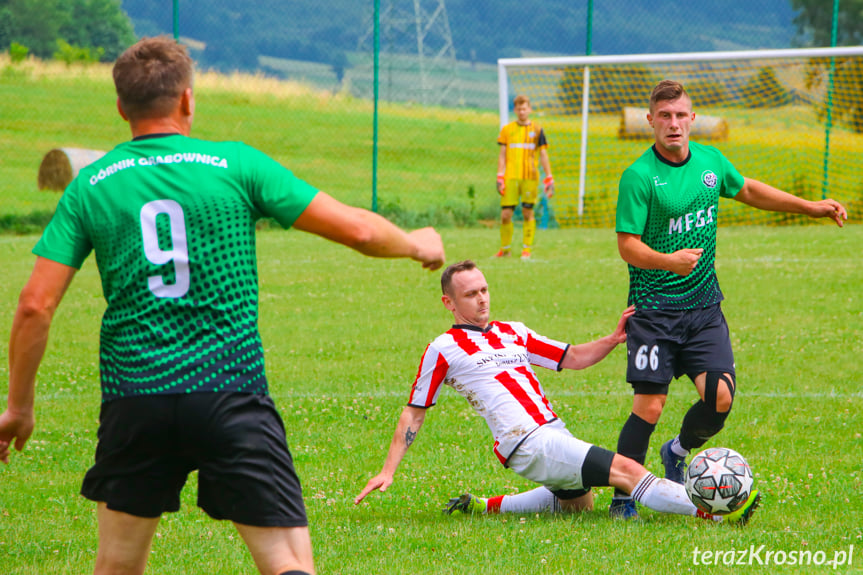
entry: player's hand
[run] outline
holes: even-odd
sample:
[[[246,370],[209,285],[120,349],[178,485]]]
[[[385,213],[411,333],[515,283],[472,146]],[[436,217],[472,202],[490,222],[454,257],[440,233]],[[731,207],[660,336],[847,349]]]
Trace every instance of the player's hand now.
[[[549,198],[553,197],[555,188],[554,184],[554,180],[552,176],[548,176],[543,180],[545,195]]]
[[[704,250],[701,248],[687,248],[670,253],[670,265],[667,269],[672,272],[681,276],[685,276],[692,272],[697,265]]]
[[[498,173],[496,182],[497,190],[500,195],[504,195],[505,189],[505,181],[503,173]]]
[[[21,451],[32,433],[35,425],[35,419],[32,411],[26,412],[13,412],[7,409],[0,416],[0,460],[7,465],[13,438],[15,450]]]
[[[620,344],[626,342],[626,326],[628,319],[635,313],[635,306],[631,305],[624,311],[614,331],[611,336],[615,344]]]
[[[445,263],[445,255],[444,248],[441,237],[435,229],[431,227],[427,227],[410,232],[408,235],[414,244],[415,248],[415,254],[411,257],[416,261],[422,262],[423,268],[433,271],[439,269]]]
[[[834,220],[839,227],[843,227],[846,219],[847,221],[847,212],[844,206],[832,199],[827,199],[815,202],[812,202],[814,209],[809,215],[814,218],[828,217]]]
[[[388,487],[393,483],[393,476],[386,473],[381,473],[369,480],[365,488],[356,496],[354,501],[355,505],[360,503],[371,491],[379,490],[384,493]]]

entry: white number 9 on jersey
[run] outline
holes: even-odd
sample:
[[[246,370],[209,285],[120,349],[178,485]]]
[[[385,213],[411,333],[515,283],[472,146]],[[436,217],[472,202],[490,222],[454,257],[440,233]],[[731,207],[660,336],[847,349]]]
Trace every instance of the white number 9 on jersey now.
[[[174,267],[175,283],[166,284],[163,275],[148,276],[148,286],[150,290],[156,297],[165,298],[181,298],[188,292],[190,285],[190,272],[185,220],[182,208],[176,201],[164,199],[152,201],[143,206],[140,213],[140,218],[144,249],[147,260],[156,265],[163,265],[173,262]],[[159,245],[156,221],[158,214],[168,215],[170,227],[171,250],[162,250]]]

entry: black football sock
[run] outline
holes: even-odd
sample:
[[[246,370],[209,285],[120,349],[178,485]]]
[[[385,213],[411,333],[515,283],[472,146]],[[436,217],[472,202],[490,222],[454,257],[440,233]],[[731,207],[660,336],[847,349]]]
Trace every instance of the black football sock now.
[[[617,452],[638,462],[643,465],[645,461],[650,439],[656,425],[647,422],[634,413],[630,413],[629,417],[621,430],[617,445]],[[615,488],[614,495],[615,498],[629,498],[628,494],[621,490]]]

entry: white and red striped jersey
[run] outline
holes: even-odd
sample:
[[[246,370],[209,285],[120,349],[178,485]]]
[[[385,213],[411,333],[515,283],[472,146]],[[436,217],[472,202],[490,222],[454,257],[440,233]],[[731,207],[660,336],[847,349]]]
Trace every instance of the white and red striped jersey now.
[[[486,421],[494,437],[494,452],[503,464],[523,439],[540,426],[557,418],[531,365],[559,370],[569,344],[545,338],[518,322],[502,322],[494,321],[484,330],[470,325],[458,325],[436,338],[425,350],[412,389],[408,405],[416,407],[431,407],[436,403],[442,384],[450,385],[463,396]]]

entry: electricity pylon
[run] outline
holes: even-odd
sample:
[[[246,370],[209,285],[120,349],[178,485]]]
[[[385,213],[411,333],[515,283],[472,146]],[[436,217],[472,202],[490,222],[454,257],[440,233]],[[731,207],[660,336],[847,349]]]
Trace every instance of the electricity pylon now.
[[[457,61],[444,0],[382,0],[380,19],[380,59],[381,97],[386,100],[411,100],[427,105],[458,102]],[[374,22],[370,22],[358,44],[358,49],[364,51],[373,49],[372,42]]]

